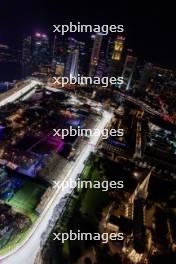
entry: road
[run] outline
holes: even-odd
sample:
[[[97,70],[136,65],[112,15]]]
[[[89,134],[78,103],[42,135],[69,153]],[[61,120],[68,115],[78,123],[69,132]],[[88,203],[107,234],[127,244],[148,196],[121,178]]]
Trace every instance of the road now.
[[[163,114],[157,111],[148,105],[144,102],[138,99],[134,98],[131,96],[125,94],[121,92],[118,92],[118,94],[126,100],[135,104],[139,106],[145,111],[152,115],[156,116],[163,117],[167,118],[168,117]]]
[[[38,84],[41,84],[41,82],[34,80],[32,80],[24,86],[20,85],[16,86],[10,90],[5,93],[2,94],[0,98],[0,106],[3,106],[7,104],[8,103],[9,103],[13,102],[19,98],[24,94],[28,92],[31,92],[29,91],[33,89],[32,88]]]
[[[55,207],[65,195],[71,193],[72,189],[64,185],[64,188],[57,188],[56,192],[49,202],[45,209],[37,221],[34,225],[32,230],[30,234],[25,241],[11,252],[5,256],[0,256],[0,263],[5,264],[33,264],[35,260],[36,255],[40,248],[40,238],[42,234],[46,229],[48,225],[49,221],[52,217],[53,213]],[[84,167],[84,161],[86,161],[90,154],[94,150],[99,138],[99,134],[98,136],[96,132],[89,140],[89,144],[85,145],[84,149],[82,150],[77,159],[73,164],[73,165],[67,173],[63,179],[64,180],[69,179],[74,180],[78,177],[76,176],[81,173]],[[104,110],[103,116],[96,128],[102,131],[103,128],[105,128],[112,118],[112,114]]]

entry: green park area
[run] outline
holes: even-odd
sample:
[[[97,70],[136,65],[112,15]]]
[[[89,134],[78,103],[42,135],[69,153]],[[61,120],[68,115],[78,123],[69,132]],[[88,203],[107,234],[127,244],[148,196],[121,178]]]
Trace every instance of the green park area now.
[[[28,182],[26,181],[24,185],[16,192],[10,200],[6,201],[6,203],[10,205],[14,210],[23,214],[29,217],[33,223],[35,221],[37,216],[34,212],[35,207],[36,207],[40,200],[42,193],[43,195],[44,189],[41,185],[40,185],[33,182]]]
[[[53,242],[53,238],[52,233],[55,232],[66,232],[69,230],[75,230],[73,231],[81,230],[81,232],[89,233],[98,232],[98,226],[101,216],[102,211],[106,206],[109,200],[108,191],[106,192],[101,189],[93,188],[76,188],[74,193],[67,206],[62,216],[58,221],[46,244],[46,246],[43,250],[43,254],[44,258],[48,261],[51,259],[59,259],[63,263],[76,263],[75,261],[78,257],[89,249],[90,245],[88,241],[81,242],[77,240],[73,241],[65,241],[64,245],[57,242]],[[104,168],[102,159],[95,155],[92,155],[85,167],[80,178],[85,181],[102,181],[106,179],[106,172]]]
[[[38,203],[39,203],[41,196],[43,193],[45,189],[40,185],[36,183],[30,181],[26,181],[22,187],[13,195],[13,197],[8,200],[4,201],[9,205],[12,206],[13,210],[29,217],[32,223],[32,224],[36,221],[38,216],[37,215],[34,210]],[[31,227],[24,231],[18,232],[19,233],[14,232],[6,238],[8,240],[6,241],[1,241],[4,245],[5,246],[0,249],[0,255],[3,255],[7,253],[12,250],[25,240],[29,234],[32,226]]]
[[[0,249],[0,255],[4,255],[16,248],[19,244],[20,246],[20,242],[21,244],[23,240],[24,242],[25,238],[29,235],[30,229],[29,229],[25,231],[24,232],[12,235],[12,238],[11,236],[8,242],[4,247]]]
[[[102,189],[90,188],[92,189],[88,189],[81,203],[81,209],[80,209],[82,214],[86,214],[89,215],[90,219],[95,220],[97,214],[97,210],[102,207],[102,203],[103,205],[107,198],[107,193],[102,191]],[[89,179],[92,181],[102,181],[104,176],[104,172],[103,169],[101,169],[93,164],[89,164],[85,169],[83,173],[83,179]]]

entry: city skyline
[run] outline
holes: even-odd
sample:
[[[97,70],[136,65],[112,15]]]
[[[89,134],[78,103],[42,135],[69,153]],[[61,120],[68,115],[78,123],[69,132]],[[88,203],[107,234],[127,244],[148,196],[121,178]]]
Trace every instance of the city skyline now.
[[[59,23],[63,24],[70,21],[76,22],[96,24],[124,24],[125,29],[124,34],[126,38],[126,45],[133,50],[135,55],[143,60],[147,60],[159,65],[173,68],[175,63],[175,55],[174,48],[175,44],[174,23],[174,12],[171,5],[165,6],[161,3],[158,5],[150,4],[141,6],[141,4],[135,5],[127,1],[123,3],[117,1],[119,9],[113,8],[113,4],[109,4],[107,8],[102,4],[92,6],[91,1],[86,9],[81,9],[81,5],[72,3],[68,9],[64,3],[58,5],[51,1],[45,1],[45,3],[30,1],[25,8],[23,1],[18,1],[14,5],[13,3],[9,4],[8,1],[3,1],[0,12],[0,28],[1,32],[0,37],[0,43],[4,42],[10,45],[20,47],[22,38],[33,32],[41,31],[52,36],[52,25]],[[88,34],[81,33],[79,36],[79,41],[87,41],[89,38]],[[19,11],[23,9],[23,13]],[[27,12],[25,13],[26,8]]]
[[[1,2],[0,13],[0,263],[8,264],[176,264],[176,111],[176,106],[175,29],[174,24],[175,10],[170,4],[136,3],[128,0],[103,3],[92,2],[61,2],[50,0],[12,1],[6,0]]]

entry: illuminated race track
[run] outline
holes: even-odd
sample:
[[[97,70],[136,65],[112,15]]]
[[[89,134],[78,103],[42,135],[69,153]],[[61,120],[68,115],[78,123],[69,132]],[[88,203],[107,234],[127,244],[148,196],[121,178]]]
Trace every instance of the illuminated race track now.
[[[70,194],[73,190],[69,187],[65,186],[64,188],[57,188],[55,193],[48,203],[45,209],[37,220],[25,241],[24,241],[13,250],[9,253],[3,256],[0,256],[0,263],[7,264],[33,264],[35,260],[37,254],[40,249],[41,236],[48,226],[49,222],[52,218],[55,206],[57,205],[66,194]],[[80,153],[76,161],[71,164],[73,164],[69,170],[62,178],[63,181],[70,179],[74,181],[77,177],[82,171],[84,167],[84,163],[87,159],[92,151],[94,150],[96,145],[100,138],[100,136],[95,134],[89,139],[89,143],[85,145],[83,149]],[[112,118],[112,114],[104,110],[102,118],[95,128],[101,130],[106,127]]]
[[[37,84],[41,84],[41,82],[35,80],[31,80],[30,83],[25,86],[26,87],[20,88],[21,87],[15,88],[17,87],[12,88],[10,92],[11,92],[13,93],[9,95],[1,100],[0,101],[0,107],[6,105],[6,104],[14,102],[14,101],[19,99],[19,98],[27,93],[29,93]]]

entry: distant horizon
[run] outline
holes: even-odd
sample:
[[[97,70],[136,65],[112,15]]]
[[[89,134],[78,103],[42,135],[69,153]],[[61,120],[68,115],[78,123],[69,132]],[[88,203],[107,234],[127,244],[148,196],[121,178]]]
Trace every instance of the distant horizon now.
[[[52,35],[52,24],[63,24],[71,21],[75,22],[79,21],[85,24],[123,24],[125,30],[124,34],[126,37],[126,44],[128,48],[133,49],[134,53],[139,59],[148,61],[158,65],[162,65],[171,68],[175,68],[176,55],[175,50],[176,43],[174,22],[175,14],[175,8],[172,8],[171,4],[165,5],[167,4],[161,3],[158,5],[147,3],[140,3],[136,4],[127,0],[114,3],[109,2],[105,4],[91,3],[83,5],[80,3],[69,3],[65,2],[57,3],[51,0],[47,0],[43,3],[32,0],[27,2],[21,1],[16,1],[16,3],[7,0],[1,3],[0,16],[0,43],[6,43],[11,46],[15,45],[18,46],[25,35],[39,30],[47,34]],[[89,35],[86,33],[80,33],[80,37],[83,41],[87,39]]]

